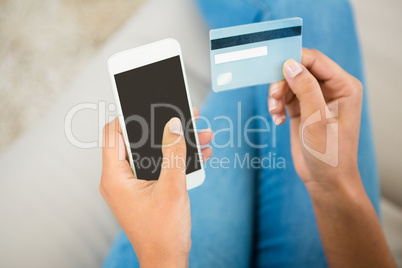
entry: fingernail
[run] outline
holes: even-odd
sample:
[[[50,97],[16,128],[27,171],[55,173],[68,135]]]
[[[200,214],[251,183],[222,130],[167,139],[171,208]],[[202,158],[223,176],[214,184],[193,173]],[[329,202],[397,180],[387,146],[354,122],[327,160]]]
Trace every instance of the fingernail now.
[[[213,133],[212,129],[208,128],[206,131],[210,133],[211,137],[210,135],[211,140],[212,140],[214,136],[214,131]]]
[[[279,82],[273,82],[271,85],[270,95],[273,96],[278,90],[279,86]]]
[[[286,119],[286,117],[284,116],[280,116],[278,117],[277,115],[273,115],[272,118],[275,124],[275,125],[279,125],[283,123]]]
[[[268,102],[269,102],[268,105],[269,107],[269,111],[271,111],[277,108],[277,103],[278,103],[276,99],[271,97]]]
[[[169,123],[169,128],[170,132],[176,134],[181,135],[183,134],[182,125],[180,119],[176,117],[175,117],[171,119]]]
[[[287,75],[289,78],[293,78],[299,74],[302,70],[302,68],[300,64],[294,60],[292,59],[291,59],[285,62],[285,71]]]

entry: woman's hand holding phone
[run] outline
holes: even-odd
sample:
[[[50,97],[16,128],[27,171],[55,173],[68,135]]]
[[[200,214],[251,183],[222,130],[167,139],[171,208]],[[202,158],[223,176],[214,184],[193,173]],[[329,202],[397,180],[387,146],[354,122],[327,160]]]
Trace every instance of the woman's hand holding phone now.
[[[357,158],[363,90],[362,84],[325,55],[315,50],[303,49],[302,65],[293,60],[286,61],[282,70],[286,80],[271,84],[269,91],[268,107],[274,121],[278,126],[286,120],[286,109],[290,118],[291,144],[292,156],[296,170],[309,192],[312,199],[316,218],[327,259],[330,267],[394,267],[393,261],[384,237],[379,221],[363,187],[358,169]]]
[[[104,127],[103,140],[103,165],[101,181],[99,189],[103,197],[130,241],[136,253],[142,267],[188,267],[188,256],[191,245],[191,222],[190,205],[186,185],[186,173],[185,169],[186,157],[186,145],[180,120],[173,117],[165,126],[162,144],[163,160],[162,168],[159,180],[155,181],[137,180],[134,175],[127,159],[126,150],[119,123],[117,118]],[[198,133],[200,146],[205,148],[201,151],[205,163],[212,155],[212,147],[204,147],[211,142],[214,133],[208,129]],[[198,110],[194,108],[195,120],[199,115]]]

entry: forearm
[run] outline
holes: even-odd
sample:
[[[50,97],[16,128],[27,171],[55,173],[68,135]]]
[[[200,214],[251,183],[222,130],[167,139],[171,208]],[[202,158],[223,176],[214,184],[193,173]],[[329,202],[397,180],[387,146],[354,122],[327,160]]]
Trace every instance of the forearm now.
[[[377,216],[373,207],[365,192],[360,180],[359,174],[356,174],[345,183],[338,183],[332,188],[327,187],[322,187],[316,184],[307,185],[313,204],[318,226],[328,263],[330,267],[395,267],[392,257],[389,250]]]

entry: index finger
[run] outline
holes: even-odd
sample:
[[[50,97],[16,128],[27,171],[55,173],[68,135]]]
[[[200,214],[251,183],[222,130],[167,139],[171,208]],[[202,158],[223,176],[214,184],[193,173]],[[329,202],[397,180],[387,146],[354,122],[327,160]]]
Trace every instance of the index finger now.
[[[103,130],[103,138],[102,151],[103,167],[106,168],[114,167],[123,165],[128,165],[127,156],[126,150],[118,118],[116,117],[114,120],[107,124],[105,126]]]
[[[198,109],[194,106],[193,109],[194,120],[197,121],[199,117],[200,114]]]

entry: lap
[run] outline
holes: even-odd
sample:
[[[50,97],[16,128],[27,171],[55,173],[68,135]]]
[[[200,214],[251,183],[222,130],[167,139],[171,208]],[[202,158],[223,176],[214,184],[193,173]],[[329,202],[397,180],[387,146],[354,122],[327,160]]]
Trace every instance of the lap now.
[[[244,158],[253,158],[257,151],[244,141],[242,124],[255,114],[255,108],[253,104],[254,92],[248,88],[237,92],[213,93],[207,101],[201,113],[214,131],[215,135],[212,145],[214,152],[212,157],[206,164],[206,179],[203,185],[189,192],[192,215],[192,248],[190,254],[190,267],[247,267],[250,263],[253,238],[254,200],[255,181],[256,171],[240,164]],[[208,126],[201,118],[197,124],[201,129]],[[255,141],[256,136],[249,135],[250,141]]]

